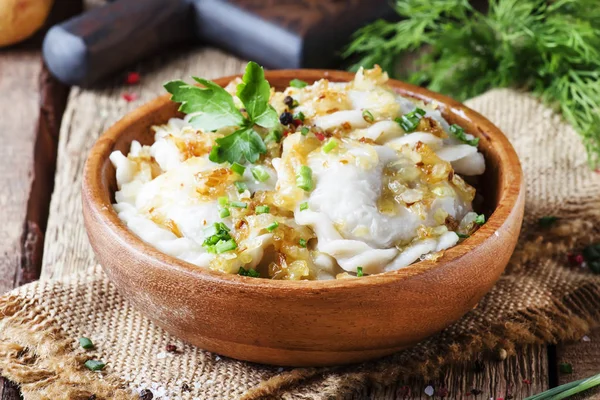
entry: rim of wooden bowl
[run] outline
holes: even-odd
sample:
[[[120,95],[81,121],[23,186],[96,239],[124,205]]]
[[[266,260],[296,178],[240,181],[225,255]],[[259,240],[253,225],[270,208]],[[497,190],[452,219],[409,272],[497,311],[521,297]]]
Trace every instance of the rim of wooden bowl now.
[[[117,240],[138,258],[150,258],[160,263],[166,273],[172,269],[220,284],[240,284],[258,289],[283,289],[291,291],[306,291],[312,289],[317,291],[341,289],[357,285],[370,286],[421,274],[441,266],[447,262],[458,259],[476,247],[485,246],[486,242],[494,240],[493,235],[502,226],[517,204],[522,188],[522,171],[516,152],[504,134],[493,124],[483,116],[459,102],[448,97],[408,83],[391,79],[387,82],[394,90],[402,95],[426,102],[437,101],[445,118],[450,114],[455,118],[477,125],[477,131],[468,131],[480,138],[480,144],[494,140],[493,147],[503,171],[499,177],[500,187],[497,206],[484,225],[465,241],[445,251],[443,256],[436,261],[423,260],[398,270],[365,276],[358,279],[306,280],[296,281],[246,277],[214,271],[207,267],[200,267],[161,252],[153,246],[143,241],[127,228],[120,219],[110,203],[102,202],[102,168],[112,151],[117,138],[135,121],[157,110],[170,101],[170,94],[165,94],[139,107],[126,115],[107,130],[92,147],[84,168],[82,191],[91,211],[97,213],[99,223],[103,225],[103,231],[115,236]],[[292,79],[297,78],[311,82],[323,78],[335,81],[351,81],[354,77],[354,73],[332,70],[314,70],[298,69],[265,71],[265,79]],[[213,80],[218,84],[224,86],[233,79],[242,76],[238,74]]]

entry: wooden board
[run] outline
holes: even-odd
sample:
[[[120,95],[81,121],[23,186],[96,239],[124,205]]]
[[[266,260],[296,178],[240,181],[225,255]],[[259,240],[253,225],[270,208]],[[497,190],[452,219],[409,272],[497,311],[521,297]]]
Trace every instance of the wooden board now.
[[[556,362],[553,368],[556,368],[557,384],[563,384],[588,377],[600,373],[600,329],[598,329],[576,342],[562,344],[557,346],[556,357]],[[600,400],[600,386],[573,399],[577,399]],[[573,374],[560,373],[560,363],[567,363],[572,364]]]

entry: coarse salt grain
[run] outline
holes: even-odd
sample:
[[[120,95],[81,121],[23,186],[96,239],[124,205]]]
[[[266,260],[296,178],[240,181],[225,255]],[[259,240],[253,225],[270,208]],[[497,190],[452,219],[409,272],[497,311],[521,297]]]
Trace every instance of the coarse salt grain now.
[[[425,394],[430,397],[433,396],[434,392],[434,388],[430,385],[426,387],[424,391]]]
[[[589,336],[585,335],[586,336],[583,336],[581,340],[584,342],[590,342],[591,340]]]

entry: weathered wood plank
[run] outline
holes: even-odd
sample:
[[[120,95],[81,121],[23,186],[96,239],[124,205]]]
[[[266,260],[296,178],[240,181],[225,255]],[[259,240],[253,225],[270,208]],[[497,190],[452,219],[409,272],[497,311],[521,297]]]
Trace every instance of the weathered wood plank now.
[[[545,345],[525,346],[516,357],[510,357],[500,362],[491,360],[487,360],[481,363],[472,363],[454,366],[447,369],[438,379],[431,381],[425,381],[417,379],[387,387],[367,387],[364,392],[355,396],[355,400],[376,399],[380,400],[415,399],[423,400],[432,398],[425,393],[425,389],[430,385],[434,390],[435,399],[441,397],[479,400],[498,399],[522,399],[528,396],[548,389],[548,359]]]
[[[556,371],[559,385],[588,377],[600,373],[600,330],[599,328],[577,342],[567,343],[557,346],[556,359],[556,365],[552,366]],[[577,399],[600,400],[600,387],[573,398]],[[559,367],[561,363],[571,363],[574,373],[570,374],[561,373]]]

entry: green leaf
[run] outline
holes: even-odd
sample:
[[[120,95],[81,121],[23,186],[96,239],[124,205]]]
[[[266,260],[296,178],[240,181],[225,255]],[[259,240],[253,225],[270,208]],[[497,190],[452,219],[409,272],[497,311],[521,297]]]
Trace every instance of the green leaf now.
[[[242,163],[244,159],[249,162],[254,163],[259,159],[260,155],[266,153],[266,147],[260,135],[251,128],[247,127],[236,131],[229,135],[216,140],[216,144],[210,154],[209,159],[214,162],[219,163],[227,161],[231,163],[237,162]]]
[[[233,97],[221,87],[208,80],[195,77],[192,78],[206,87],[202,88],[188,84],[180,80],[168,82],[164,86],[167,91],[172,94],[171,100],[177,102],[181,103],[179,110],[187,114],[195,113],[199,112],[200,114],[193,117],[190,121],[194,127],[209,131],[229,126],[241,126],[245,124],[245,119],[233,102]]]
[[[244,105],[252,123],[259,125],[266,128],[273,128],[279,125],[279,119],[277,113],[273,107],[268,103],[270,98],[270,86],[268,82],[264,77],[264,69],[255,62],[249,62],[246,67],[242,80],[243,82],[238,85],[237,90],[237,95]]]

